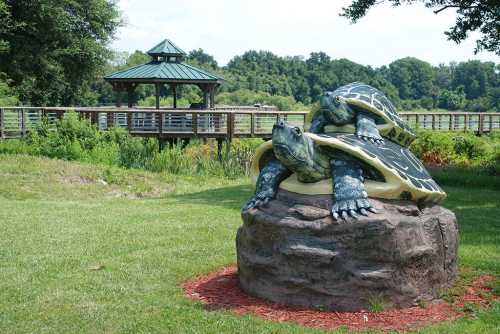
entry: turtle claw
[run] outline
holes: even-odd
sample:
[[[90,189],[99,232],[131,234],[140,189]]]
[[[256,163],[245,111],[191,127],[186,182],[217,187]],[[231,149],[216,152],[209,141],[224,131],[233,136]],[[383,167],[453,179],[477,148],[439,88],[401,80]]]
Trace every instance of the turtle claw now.
[[[339,218],[339,214],[337,212],[333,211],[332,210],[332,215],[333,219],[337,221]]]
[[[361,198],[354,200],[342,200],[337,202],[333,205],[331,210],[332,214],[332,218],[337,221],[340,218],[347,220],[349,217],[358,220],[362,216],[369,216],[369,213],[379,213],[375,208],[374,209],[367,198]]]
[[[360,214],[364,216],[368,216],[369,214],[366,209],[362,208],[360,208],[359,211]]]
[[[270,192],[259,192],[254,194],[250,200],[249,200],[242,209],[244,212],[253,208],[258,208],[263,206],[268,207],[269,203],[274,197]]]

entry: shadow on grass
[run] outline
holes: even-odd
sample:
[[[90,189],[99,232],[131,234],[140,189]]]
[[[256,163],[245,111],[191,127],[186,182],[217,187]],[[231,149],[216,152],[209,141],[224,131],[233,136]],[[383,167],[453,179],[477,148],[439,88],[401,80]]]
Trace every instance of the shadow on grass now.
[[[241,210],[242,207],[250,197],[253,191],[251,185],[240,185],[236,186],[231,186],[212,189],[200,192],[172,196],[172,198],[182,201],[187,201],[193,203],[199,203],[217,206],[221,206],[225,208],[237,210]]]

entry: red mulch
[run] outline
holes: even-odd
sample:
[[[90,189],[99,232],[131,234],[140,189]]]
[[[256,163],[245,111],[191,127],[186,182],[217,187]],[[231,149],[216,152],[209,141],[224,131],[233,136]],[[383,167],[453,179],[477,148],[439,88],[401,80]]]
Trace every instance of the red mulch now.
[[[453,304],[443,301],[434,301],[424,308],[418,306],[395,310],[390,310],[374,313],[368,311],[352,312],[340,312],[315,310],[273,303],[246,294],[239,286],[237,270],[236,266],[230,266],[215,272],[198,277],[183,284],[182,287],[189,298],[200,301],[210,310],[229,310],[239,315],[251,314],[267,320],[281,322],[294,322],[304,326],[325,329],[333,329],[344,326],[350,329],[364,329],[397,330],[401,331],[414,330],[432,324],[447,320],[453,320],[465,315],[458,310],[467,302],[484,305],[488,305],[488,300],[482,297],[483,293],[491,290],[484,285],[491,280],[492,276],[484,275],[475,280],[467,287],[466,292],[462,297],[457,298]]]

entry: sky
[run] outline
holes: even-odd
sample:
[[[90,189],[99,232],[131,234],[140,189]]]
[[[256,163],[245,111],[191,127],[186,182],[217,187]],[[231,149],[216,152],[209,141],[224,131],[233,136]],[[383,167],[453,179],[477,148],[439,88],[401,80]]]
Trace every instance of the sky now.
[[[115,50],[132,52],[136,50],[146,51],[167,37],[186,52],[200,48],[215,57],[219,65],[224,65],[235,56],[250,50],[265,50],[281,56],[303,56],[307,58],[311,52],[323,51],[333,59],[346,58],[358,63],[378,67],[409,55],[436,65],[453,61],[464,61],[472,59],[499,62],[500,58],[493,53],[485,52],[474,55],[473,51],[478,34],[471,34],[467,40],[458,45],[446,38],[444,32],[454,24],[456,16],[454,9],[448,9],[437,15],[420,4],[393,8],[387,4],[382,4],[370,10],[367,15],[355,24],[351,24],[346,18],[339,16],[341,9],[349,4],[348,0],[170,0],[119,0],[118,4],[125,20],[125,26],[121,27],[112,46]]]

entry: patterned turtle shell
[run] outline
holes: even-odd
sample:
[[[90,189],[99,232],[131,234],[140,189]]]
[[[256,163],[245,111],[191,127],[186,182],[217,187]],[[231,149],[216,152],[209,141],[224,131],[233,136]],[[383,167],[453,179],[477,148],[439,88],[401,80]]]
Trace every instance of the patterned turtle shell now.
[[[403,146],[408,147],[416,137],[415,133],[403,119],[398,114],[395,107],[386,96],[382,92],[375,88],[366,84],[360,82],[356,82],[338,88],[333,92],[333,96],[343,100],[349,105],[357,107],[362,110],[372,113],[378,116],[376,121],[380,134],[384,137]]]
[[[321,148],[330,148],[341,151],[369,165],[382,174],[384,181],[365,180],[366,191],[370,197],[389,199],[402,199],[422,203],[440,203],[447,195],[434,180],[420,161],[412,153],[409,149],[390,141],[386,141],[378,145],[374,145],[351,134],[339,133],[321,134],[303,133],[311,139]],[[307,195],[332,194],[332,179],[327,179],[312,183],[304,183],[299,181],[295,173],[280,183],[280,188],[293,192]],[[251,175],[255,182],[260,174],[260,168],[265,164],[261,163],[267,160],[268,152],[272,152],[272,141],[268,141],[260,146],[257,150],[251,168]]]

